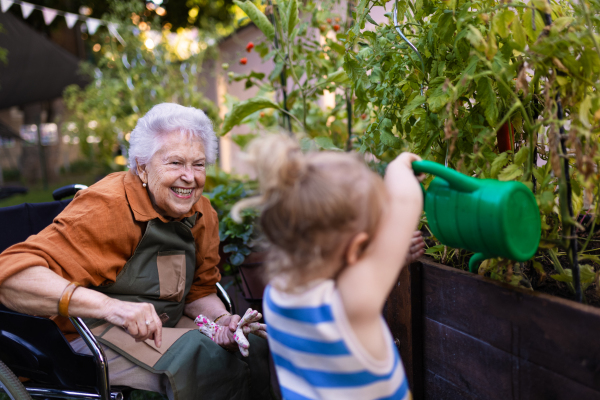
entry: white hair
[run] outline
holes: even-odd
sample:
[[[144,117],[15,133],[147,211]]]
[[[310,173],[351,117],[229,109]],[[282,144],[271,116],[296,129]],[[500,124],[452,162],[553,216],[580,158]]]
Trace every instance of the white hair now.
[[[129,159],[129,167],[134,174],[138,175],[137,166],[147,164],[162,145],[161,136],[176,131],[197,137],[203,142],[207,165],[215,163],[217,154],[217,140],[212,123],[203,111],[192,107],[186,107],[172,103],[163,103],[154,106],[144,117],[140,118],[130,136]]]

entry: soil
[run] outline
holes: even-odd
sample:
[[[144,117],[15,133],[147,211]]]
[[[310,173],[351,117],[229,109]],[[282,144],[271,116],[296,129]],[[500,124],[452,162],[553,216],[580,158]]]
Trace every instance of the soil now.
[[[536,260],[541,263],[544,269],[545,276],[540,275],[533,267],[531,262],[523,263],[522,273],[525,278],[521,282],[520,286],[526,288],[530,285],[533,290],[567,299],[574,300],[574,295],[570,290],[566,283],[555,280],[550,276],[560,274],[554,268],[554,266],[546,251],[539,251]],[[584,303],[593,306],[600,308],[600,288],[595,281],[584,292]],[[587,254],[600,256],[600,230],[595,232],[588,245],[585,252]],[[452,259],[441,263],[453,267],[464,270],[468,270],[468,261],[470,257],[461,257],[460,262],[457,256]],[[571,268],[569,260],[566,255],[557,257],[564,269]],[[589,232],[578,232],[580,249],[588,238]],[[600,265],[594,265],[589,259],[579,261],[580,265],[589,264],[597,273],[600,269]],[[438,244],[424,236],[429,234],[424,232],[423,235],[428,246]],[[562,248],[558,251],[564,253],[565,249]]]

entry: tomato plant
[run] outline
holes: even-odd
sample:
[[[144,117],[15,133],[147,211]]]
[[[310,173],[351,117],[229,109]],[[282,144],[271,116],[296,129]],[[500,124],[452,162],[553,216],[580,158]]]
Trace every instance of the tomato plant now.
[[[578,2],[534,0],[530,2],[403,0],[397,2],[399,24],[381,24],[372,31],[364,30],[366,21],[374,23],[369,14],[373,6],[385,6],[387,1],[360,0],[356,9],[356,23],[347,33],[344,68],[351,80],[355,98],[355,112],[370,115],[369,125],[358,139],[361,151],[370,153],[383,163],[408,150],[473,176],[505,180],[518,180],[528,185],[535,194],[542,212],[543,236],[538,253],[531,263],[537,272],[540,261],[549,261],[557,272],[553,277],[577,292],[578,258],[590,265],[581,267],[581,284],[585,287],[598,278],[599,253],[587,249],[593,235],[598,213],[600,114],[600,40],[595,32],[600,28],[599,1]],[[437,245],[428,251],[448,264],[464,265],[464,253]],[[518,284],[522,279],[512,279],[515,269],[500,260],[483,266],[480,271],[485,274],[492,267],[496,276]],[[504,127],[512,127],[514,137],[507,152],[499,151],[498,135]],[[587,213],[590,226],[583,227],[576,218]],[[567,251],[569,262],[559,260],[560,251]],[[578,238],[577,231],[583,232],[586,227],[590,236]],[[407,37],[411,44],[404,42],[399,33]]]
[[[283,126],[290,131],[306,133],[304,140],[319,148],[337,150],[351,148],[351,130],[359,131],[365,122],[352,113],[352,99],[349,92],[350,80],[342,67],[345,51],[344,42],[346,35],[341,25],[336,23],[330,30],[325,25],[341,19],[330,12],[335,1],[313,1],[281,0],[266,8],[267,15],[260,11],[251,1],[234,1],[248,16],[264,34],[264,40],[253,47],[264,61],[273,61],[274,67],[269,75],[252,71],[247,74],[230,74],[229,79],[245,82],[246,88],[259,87],[260,95],[246,101],[233,101],[222,127],[221,134],[226,134],[234,125],[252,123],[260,127]],[[325,93],[333,97],[332,106],[328,108],[319,105]],[[273,118],[258,118],[258,113],[268,109]]]

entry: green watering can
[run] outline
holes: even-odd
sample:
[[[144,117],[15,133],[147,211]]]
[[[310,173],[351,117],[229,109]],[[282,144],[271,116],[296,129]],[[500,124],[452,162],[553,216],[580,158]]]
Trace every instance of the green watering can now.
[[[431,161],[415,161],[412,165],[415,173],[429,173],[437,176],[430,184],[428,190],[424,192],[424,207],[431,232],[440,242],[450,247],[466,249],[475,252],[469,263],[469,270],[475,273],[481,262],[488,258],[501,257],[522,262],[531,258],[537,250],[541,235],[541,222],[539,209],[535,198],[529,188],[520,182],[503,182],[491,179],[479,179],[470,177]]]

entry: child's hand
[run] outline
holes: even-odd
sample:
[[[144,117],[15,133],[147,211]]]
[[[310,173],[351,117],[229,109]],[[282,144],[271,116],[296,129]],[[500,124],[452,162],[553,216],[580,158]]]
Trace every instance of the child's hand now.
[[[412,167],[412,162],[421,160],[421,158],[415,154],[406,152],[401,154],[393,161],[388,165],[384,180],[391,193],[403,197],[411,192],[421,196],[421,190],[417,181],[421,181],[425,178],[425,174],[420,174],[415,177]]]
[[[413,236],[411,240],[411,244],[406,258],[405,265],[411,264],[413,262],[425,253],[425,243],[422,237],[421,232],[417,230],[413,234]]]

